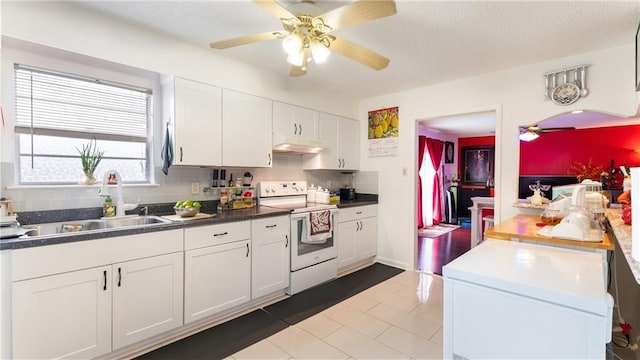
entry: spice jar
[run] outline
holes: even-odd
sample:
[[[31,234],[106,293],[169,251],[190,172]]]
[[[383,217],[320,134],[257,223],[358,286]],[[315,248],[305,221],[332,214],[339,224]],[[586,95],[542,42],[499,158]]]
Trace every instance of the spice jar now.
[[[228,196],[227,191],[222,191],[221,194],[220,199],[220,203],[222,208],[226,208],[227,206],[228,200]]]

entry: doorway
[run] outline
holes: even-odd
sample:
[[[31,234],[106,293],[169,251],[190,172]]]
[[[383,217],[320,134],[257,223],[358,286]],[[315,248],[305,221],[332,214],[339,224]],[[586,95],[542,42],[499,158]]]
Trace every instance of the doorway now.
[[[422,184],[422,189],[416,193],[423,195],[415,202],[418,208],[418,201],[422,201],[422,208],[428,210],[420,212],[417,208],[416,215],[422,213],[422,219],[416,218],[415,264],[417,270],[441,275],[443,266],[469,250],[471,236],[470,223],[458,218],[459,215],[464,215],[468,210],[459,208],[459,204],[466,208],[468,204],[462,204],[458,196],[462,172],[460,151],[461,145],[485,145],[489,143],[495,144],[496,118],[496,109],[421,119],[417,121],[417,143],[419,144],[421,136],[445,143],[453,148],[453,157],[444,150],[438,168],[434,168],[428,153],[422,154],[422,164],[416,164],[417,172],[422,180],[417,180],[417,184]],[[434,185],[440,187],[440,206],[431,206]],[[434,214],[429,211],[434,208],[439,208],[441,212],[434,223]],[[421,159],[418,153],[416,159]],[[437,180],[433,182],[434,174]],[[419,145],[416,151],[420,151]],[[429,151],[425,145],[425,151]],[[422,224],[423,230],[419,229]]]

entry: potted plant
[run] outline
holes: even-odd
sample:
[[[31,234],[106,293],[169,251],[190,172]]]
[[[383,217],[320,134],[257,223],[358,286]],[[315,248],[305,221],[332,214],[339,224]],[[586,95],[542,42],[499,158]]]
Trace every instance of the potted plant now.
[[[84,184],[91,185],[97,183],[94,173],[96,169],[101,161],[103,157],[104,151],[100,151],[97,146],[96,139],[90,140],[88,144],[82,146],[82,150],[76,148],[79,152],[83,170],[85,177]]]

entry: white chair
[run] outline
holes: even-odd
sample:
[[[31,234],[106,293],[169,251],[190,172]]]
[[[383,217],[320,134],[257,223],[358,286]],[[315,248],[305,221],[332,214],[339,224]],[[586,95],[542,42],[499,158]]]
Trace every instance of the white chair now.
[[[493,226],[494,222],[494,216],[492,215],[486,215],[488,216],[484,216],[482,219],[484,222],[484,228],[482,236],[480,238],[480,242],[484,241],[485,238],[484,233],[485,232],[491,227]]]

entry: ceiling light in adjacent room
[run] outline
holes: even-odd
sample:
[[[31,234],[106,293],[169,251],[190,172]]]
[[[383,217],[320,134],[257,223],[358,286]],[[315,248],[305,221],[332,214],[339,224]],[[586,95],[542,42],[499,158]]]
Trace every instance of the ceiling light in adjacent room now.
[[[539,136],[540,135],[536,133],[531,131],[524,131],[526,132],[522,132],[519,136],[519,139],[527,142],[532,141],[538,138]]]

